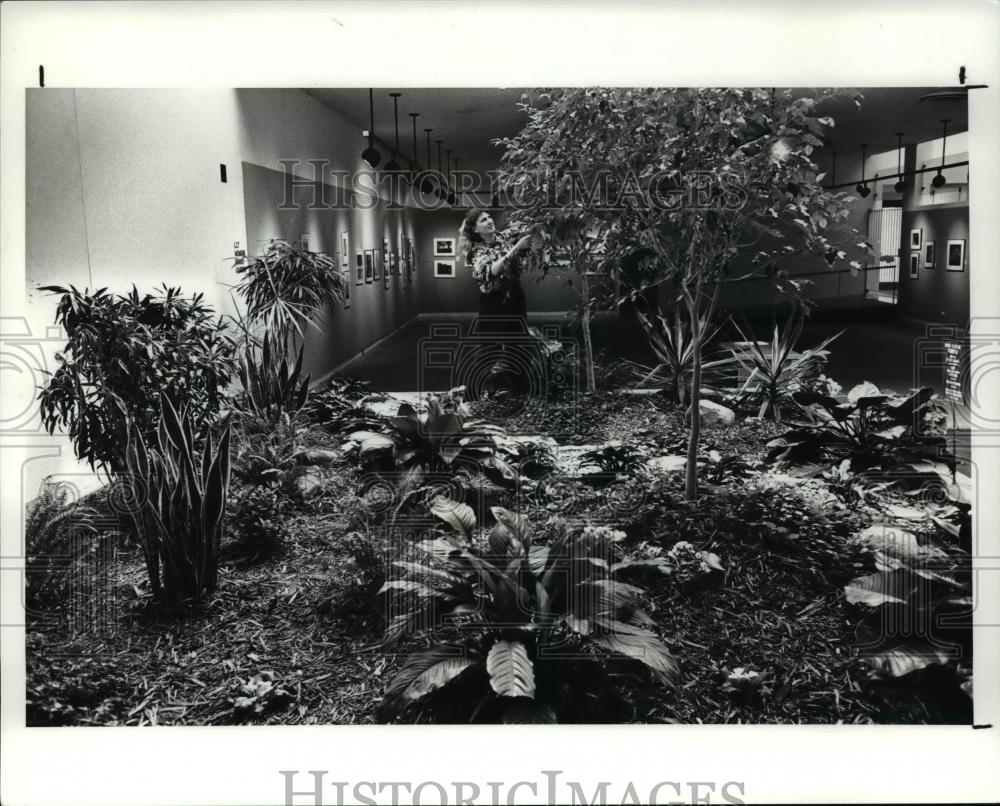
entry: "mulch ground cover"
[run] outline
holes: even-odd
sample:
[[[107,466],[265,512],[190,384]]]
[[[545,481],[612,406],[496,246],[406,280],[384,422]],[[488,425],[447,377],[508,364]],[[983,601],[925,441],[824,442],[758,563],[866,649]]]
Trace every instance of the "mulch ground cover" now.
[[[322,468],[323,491],[305,501],[294,500],[282,520],[282,544],[266,551],[230,535],[224,545],[217,592],[196,609],[152,604],[140,551],[118,534],[116,558],[30,620],[27,632],[27,720],[29,725],[138,725],[355,724],[379,722],[384,689],[402,657],[379,648],[384,622],[377,566],[385,561],[359,518],[358,491],[363,485],[355,457],[348,454]],[[846,508],[816,484],[766,478],[752,472],[707,483],[698,502],[684,502],[681,475],[642,479],[620,478],[599,487],[574,478],[549,479],[529,496],[523,508],[537,531],[554,515],[576,523],[608,524],[626,532],[628,546],[640,551],[665,550],[682,540],[719,555],[725,571],[682,585],[666,582],[649,587],[649,609],[682,670],[678,686],[670,691],[624,675],[621,681],[624,709],[608,709],[605,720],[690,723],[966,723],[972,718],[969,700],[940,678],[949,673],[933,667],[890,683],[876,678],[853,649],[859,611],[843,599],[843,582],[871,569],[871,558],[850,536],[871,523],[871,514]],[[577,401],[529,408],[505,400],[473,404],[476,416],[489,416],[515,433],[552,434],[562,444],[602,444],[616,440],[643,446],[652,456],[684,453],[684,413],[666,400],[607,392]],[[744,420],[731,427],[707,427],[702,448],[754,464],[780,425]],[[341,439],[313,428],[307,443],[338,448]],[[102,611],[88,618],[96,588],[105,588]],[[505,492],[495,490],[495,503],[508,503]]]

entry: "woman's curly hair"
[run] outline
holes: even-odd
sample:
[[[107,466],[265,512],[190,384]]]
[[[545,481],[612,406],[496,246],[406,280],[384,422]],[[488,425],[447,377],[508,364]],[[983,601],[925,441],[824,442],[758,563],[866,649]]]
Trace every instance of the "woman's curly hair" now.
[[[476,225],[479,218],[484,213],[489,212],[481,208],[473,207],[466,214],[459,228],[459,238],[458,251],[467,263],[470,253],[475,245],[483,240],[476,230]]]

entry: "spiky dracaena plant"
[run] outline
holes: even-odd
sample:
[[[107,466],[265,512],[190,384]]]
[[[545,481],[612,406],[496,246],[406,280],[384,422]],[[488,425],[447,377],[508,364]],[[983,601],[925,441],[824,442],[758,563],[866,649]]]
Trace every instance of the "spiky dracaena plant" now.
[[[619,579],[639,566],[658,567],[669,573],[666,559],[628,560],[617,544],[625,535],[606,528],[588,528],[574,535],[564,528],[550,546],[533,545],[530,526],[524,517],[497,506],[492,509],[497,522],[480,548],[471,543],[476,518],[469,506],[438,498],[431,511],[465,535],[465,540],[441,537],[421,545],[426,557],[418,562],[396,562],[404,577],[386,583],[382,591],[402,595],[401,611],[390,623],[386,640],[390,644],[409,632],[435,629],[432,648],[412,653],[387,688],[386,709],[395,715],[443,687],[455,686],[461,703],[452,697],[449,705],[470,719],[501,720],[508,723],[551,723],[573,715],[574,703],[579,703],[581,680],[606,680],[604,655],[623,656],[645,665],[660,682],[670,685],[678,675],[678,664],[652,629],[653,621],[640,605],[641,589]]]
[[[743,342],[731,345],[732,357],[749,375],[737,394],[741,402],[757,408],[757,417],[774,419],[780,422],[782,418],[782,405],[790,405],[792,393],[807,390],[808,381],[819,374],[819,370],[828,355],[827,347],[844,332],[842,331],[826,339],[814,348],[802,351],[793,350],[804,328],[805,316],[800,308],[795,308],[782,327],[774,323],[772,341],[763,345],[733,323]]]
[[[226,426],[216,450],[210,430],[199,458],[192,424],[185,407],[178,409],[165,396],[161,401],[161,412],[156,445],[147,446],[138,432],[130,430],[126,458],[136,494],[133,519],[143,549],[152,591],[155,597],[171,601],[195,601],[214,592],[217,584],[219,547],[230,478],[230,425]]]
[[[639,386],[662,385],[676,396],[677,402],[683,407],[693,370],[695,344],[690,335],[692,329],[687,320],[684,307],[677,305],[670,312],[670,318],[638,309],[637,315],[650,345],[659,363],[651,367],[633,363],[631,365],[639,377]],[[734,364],[734,359],[721,353],[710,353],[707,348],[701,364],[703,384],[710,385],[721,377],[723,372]],[[712,322],[713,312],[705,311],[698,314],[698,329],[705,334],[703,338],[705,346],[711,344],[716,338],[723,324]]]
[[[235,268],[242,278],[236,289],[246,302],[248,319],[253,326],[262,326],[275,343],[285,349],[294,341],[304,339],[304,324],[319,328],[319,318],[323,311],[342,302],[347,281],[338,269],[333,259],[282,240],[273,240],[268,245],[264,253]]]

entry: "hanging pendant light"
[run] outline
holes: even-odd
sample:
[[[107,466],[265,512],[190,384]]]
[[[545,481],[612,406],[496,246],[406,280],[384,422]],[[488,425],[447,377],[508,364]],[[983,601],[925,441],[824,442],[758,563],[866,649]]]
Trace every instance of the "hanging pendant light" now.
[[[431,163],[430,148],[430,135],[433,130],[432,128],[425,128],[426,140],[426,148],[427,164],[426,171],[423,175],[420,182],[420,191],[427,194],[433,193],[435,187],[434,181],[429,172]]]
[[[399,152],[398,110],[398,98],[402,94],[398,92],[388,93],[393,98],[394,112],[395,147],[388,163],[386,164],[385,169],[388,172],[396,173],[400,171],[400,166],[395,157]]]
[[[415,170],[419,172],[419,166],[417,156],[417,125],[416,120],[420,113],[408,113],[412,120],[412,148],[411,175]]]
[[[435,141],[437,145],[437,162],[438,186],[435,193],[438,199],[443,201],[446,197],[443,181],[442,162],[442,147],[443,140],[437,139]]]
[[[456,156],[454,163],[454,171],[457,178],[459,171],[459,160]],[[456,205],[460,200],[456,193]]]
[[[446,150],[447,158],[447,200],[448,204],[454,206],[456,203],[456,196],[452,188],[451,159],[452,150]]]
[[[861,147],[862,151],[861,166],[861,181],[855,186],[858,193],[862,198],[866,198],[871,193],[871,189],[867,185],[865,178],[865,168],[867,148],[867,144],[862,144]]]
[[[381,158],[380,152],[374,146],[374,123],[373,100],[373,91],[370,87],[369,92],[370,118],[370,126],[368,136],[369,142],[368,146],[362,153],[362,158],[370,167],[375,168],[379,165]]]
[[[940,188],[946,184],[946,179],[943,175],[943,167],[945,163],[947,132],[948,124],[951,119],[945,119],[941,121],[943,125],[942,151],[941,166],[931,182],[932,188]]]
[[[897,133],[898,145],[897,167],[898,177],[896,182],[894,185],[894,190],[898,193],[902,193],[905,188],[905,183],[901,168],[902,148],[902,141],[903,133]]]

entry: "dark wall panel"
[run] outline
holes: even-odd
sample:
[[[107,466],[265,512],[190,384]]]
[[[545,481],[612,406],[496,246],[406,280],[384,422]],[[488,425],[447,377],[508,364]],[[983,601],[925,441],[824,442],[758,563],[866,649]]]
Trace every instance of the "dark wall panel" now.
[[[903,316],[926,321],[954,324],[964,327],[969,320],[969,282],[971,259],[969,248],[969,211],[967,205],[941,208],[905,211],[903,217],[902,235],[904,244],[899,296],[899,312]],[[911,229],[922,229],[922,242],[934,241],[936,254],[934,268],[924,268],[923,256],[920,257],[916,279],[911,279],[909,269],[909,240]],[[965,263],[963,271],[948,271],[947,266],[947,240],[966,240]]]

